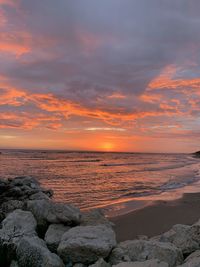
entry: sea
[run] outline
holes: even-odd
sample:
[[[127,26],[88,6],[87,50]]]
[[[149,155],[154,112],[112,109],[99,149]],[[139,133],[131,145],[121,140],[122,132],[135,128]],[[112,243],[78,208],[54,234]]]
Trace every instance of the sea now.
[[[129,211],[156,200],[166,201],[178,198],[184,193],[195,192],[200,192],[200,159],[196,158],[191,154],[162,154],[140,153],[120,153],[71,151],[17,150],[1,150],[0,157],[0,178],[13,178],[17,176],[31,176],[36,178],[41,183],[43,187],[52,189],[54,192],[54,199],[59,202],[64,202],[71,203],[83,210],[90,210],[96,208],[101,208],[109,216],[122,214]]]

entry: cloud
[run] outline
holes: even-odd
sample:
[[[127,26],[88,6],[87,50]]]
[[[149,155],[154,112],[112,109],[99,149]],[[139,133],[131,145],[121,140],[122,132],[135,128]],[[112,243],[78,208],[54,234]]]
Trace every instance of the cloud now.
[[[163,129],[177,136],[168,125],[181,125],[178,131],[183,132],[188,126],[190,131],[185,132],[189,137],[191,132],[197,131],[198,119],[200,112],[199,88],[200,84],[200,58],[199,54],[200,44],[200,27],[199,12],[200,4],[195,1],[164,1],[154,0],[150,1],[124,0],[97,1],[87,0],[68,1],[62,0],[56,2],[52,0],[36,1],[26,0],[15,1],[9,0],[0,0],[0,110],[1,114],[8,114],[12,117],[1,118],[1,128],[32,130],[38,128],[51,131],[60,130],[66,131],[66,127],[86,129],[107,129],[121,129],[125,129],[131,134],[141,134],[149,132],[157,137]],[[89,125],[85,127],[86,119]],[[88,130],[88,134],[95,131]],[[162,129],[164,120],[166,124]]]

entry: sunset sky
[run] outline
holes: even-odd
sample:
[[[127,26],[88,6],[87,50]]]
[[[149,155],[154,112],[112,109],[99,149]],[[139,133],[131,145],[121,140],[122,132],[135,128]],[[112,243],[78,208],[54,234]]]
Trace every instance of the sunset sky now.
[[[0,148],[17,148],[122,151],[155,152],[192,152],[200,149],[200,0],[56,0],[0,0]]]

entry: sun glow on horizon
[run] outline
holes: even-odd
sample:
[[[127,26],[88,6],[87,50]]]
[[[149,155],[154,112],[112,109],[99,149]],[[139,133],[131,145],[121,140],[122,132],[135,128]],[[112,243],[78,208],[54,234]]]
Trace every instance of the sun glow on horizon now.
[[[100,145],[100,149],[107,152],[114,151],[115,145],[113,143],[109,142],[105,142]]]

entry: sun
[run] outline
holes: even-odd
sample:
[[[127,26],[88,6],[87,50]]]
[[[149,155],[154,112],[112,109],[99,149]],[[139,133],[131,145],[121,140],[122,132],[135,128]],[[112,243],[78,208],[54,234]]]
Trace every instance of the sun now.
[[[107,151],[108,152],[113,151],[114,147],[114,144],[110,142],[105,142],[101,144],[101,148],[103,151]]]

